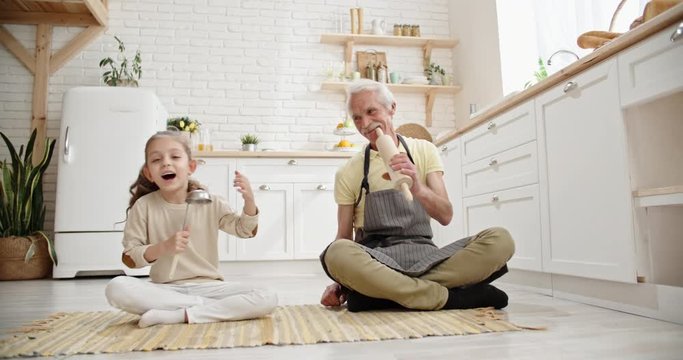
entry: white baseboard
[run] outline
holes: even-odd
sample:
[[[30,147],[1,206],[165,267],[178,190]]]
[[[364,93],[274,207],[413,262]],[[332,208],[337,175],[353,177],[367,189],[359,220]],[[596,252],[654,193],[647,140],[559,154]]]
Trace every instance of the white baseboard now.
[[[500,282],[513,284],[523,289],[573,301],[606,308],[674,323],[683,324],[683,294],[683,287],[644,283],[625,283],[569,276],[511,269],[509,273],[500,279]]]

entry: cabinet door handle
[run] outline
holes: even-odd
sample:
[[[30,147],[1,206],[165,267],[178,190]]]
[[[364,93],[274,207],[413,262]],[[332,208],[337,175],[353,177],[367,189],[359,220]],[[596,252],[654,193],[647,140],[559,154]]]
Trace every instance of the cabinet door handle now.
[[[489,162],[489,166],[491,166],[492,167],[497,165],[498,163],[497,159],[493,159]]]
[[[316,188],[317,190],[321,190],[322,191],[327,190],[327,186],[322,184],[318,185]]]
[[[272,189],[267,185],[265,184],[260,186],[259,185],[259,189],[264,191],[268,191]]]
[[[288,165],[297,165],[297,161],[293,159],[288,161]]]
[[[498,195],[493,195],[492,200],[491,198],[492,203],[493,201],[494,203],[499,201],[499,199]]]
[[[564,93],[568,93],[568,92],[573,90],[578,87],[578,84],[576,82],[572,81],[570,81],[564,86],[563,91]]]
[[[448,146],[443,146],[441,149],[442,152],[447,152],[448,148]]]
[[[683,34],[683,22],[681,22],[676,29],[671,35],[670,38],[671,42],[677,41]]]
[[[494,129],[497,126],[496,123],[492,122],[491,121],[488,125],[487,129],[490,130]]]
[[[198,165],[205,165],[206,163],[207,162],[203,159],[197,159],[196,161]]]
[[[64,160],[64,161],[68,162],[69,157],[70,153],[69,140],[69,126],[67,126],[66,129],[65,133],[64,150],[63,154]]]

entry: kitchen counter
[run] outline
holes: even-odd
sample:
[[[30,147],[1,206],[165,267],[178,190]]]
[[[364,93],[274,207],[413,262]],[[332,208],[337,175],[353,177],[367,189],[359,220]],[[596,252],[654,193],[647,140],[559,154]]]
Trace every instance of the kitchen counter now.
[[[193,156],[197,158],[350,158],[357,152],[327,151],[250,151],[228,150],[216,150],[218,151],[204,152],[194,152]]]
[[[474,117],[464,126],[448,133],[434,142],[438,147],[458,137],[495,116],[528,100],[548,89],[607,59],[675,23],[683,21],[683,2],[632,30],[625,33],[614,40],[599,48],[542,81],[523,91],[511,96],[492,106],[480,114]]]

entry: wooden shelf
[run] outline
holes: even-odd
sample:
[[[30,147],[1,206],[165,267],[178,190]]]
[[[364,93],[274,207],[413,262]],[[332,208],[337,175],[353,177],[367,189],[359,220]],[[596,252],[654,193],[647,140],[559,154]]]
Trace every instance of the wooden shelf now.
[[[387,84],[387,86],[393,93],[421,92],[425,94],[425,111],[426,113],[425,126],[431,126],[432,120],[432,113],[434,101],[437,94],[454,94],[461,90],[460,86],[421,85],[413,84]],[[350,83],[343,82],[323,82],[321,85],[321,90],[346,91],[346,86]]]
[[[673,186],[657,188],[641,189],[633,191],[636,206],[641,207],[663,206],[674,205],[683,205],[683,185],[677,185]]]
[[[454,48],[460,40],[451,38],[418,37],[404,36],[389,36],[362,34],[321,34],[320,43],[344,45],[345,49],[344,58],[346,66],[346,72],[350,74],[350,69],[352,61],[354,45],[376,45],[406,47],[421,47],[423,51],[423,63],[424,67],[428,66],[430,62],[432,48]]]
[[[429,46],[432,48],[450,48],[455,47],[458,43],[458,39],[444,38],[422,37],[400,36],[391,36],[360,34],[333,34],[330,33],[321,35],[321,43],[334,44],[344,44],[351,42],[358,44],[365,45],[369,44],[391,46],[414,47],[419,46],[424,47]]]

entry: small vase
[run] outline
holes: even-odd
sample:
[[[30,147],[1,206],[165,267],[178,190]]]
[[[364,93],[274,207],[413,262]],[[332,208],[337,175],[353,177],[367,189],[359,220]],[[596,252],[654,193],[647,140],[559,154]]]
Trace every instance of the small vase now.
[[[256,151],[256,144],[242,144],[242,150],[245,151]]]

